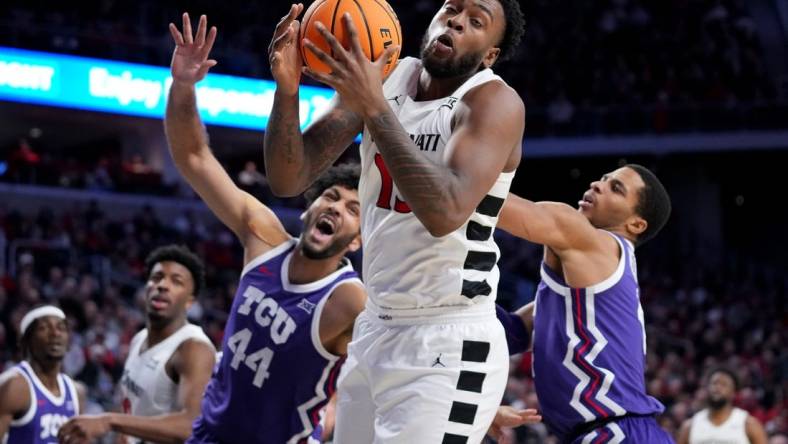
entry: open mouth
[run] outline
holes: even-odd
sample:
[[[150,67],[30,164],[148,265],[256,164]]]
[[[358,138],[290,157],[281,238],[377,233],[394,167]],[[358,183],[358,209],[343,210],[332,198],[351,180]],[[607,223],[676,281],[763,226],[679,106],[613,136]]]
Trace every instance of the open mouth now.
[[[170,302],[166,299],[158,296],[155,296],[150,299],[150,305],[155,309],[162,309],[168,306]]]
[[[315,227],[321,234],[330,236],[334,234],[336,230],[335,222],[327,217],[321,217],[316,223]]]
[[[454,48],[453,47],[453,41],[451,37],[447,34],[442,34],[436,39],[438,43],[450,49]]]

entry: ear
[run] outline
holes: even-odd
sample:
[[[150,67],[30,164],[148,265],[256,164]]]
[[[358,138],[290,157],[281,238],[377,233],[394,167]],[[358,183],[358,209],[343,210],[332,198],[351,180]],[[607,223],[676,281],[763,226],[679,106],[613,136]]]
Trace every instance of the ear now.
[[[482,61],[482,64],[488,69],[492,67],[495,63],[500,55],[501,50],[497,47],[494,47],[487,51],[485,56]]]
[[[196,301],[196,297],[192,294],[189,298],[185,305],[185,308],[188,310],[194,303]]]
[[[350,243],[348,246],[348,251],[350,252],[354,252],[358,251],[361,247],[362,245],[360,232]]]
[[[628,232],[636,238],[640,236],[648,227],[648,222],[640,216],[634,215],[626,222],[626,228]]]

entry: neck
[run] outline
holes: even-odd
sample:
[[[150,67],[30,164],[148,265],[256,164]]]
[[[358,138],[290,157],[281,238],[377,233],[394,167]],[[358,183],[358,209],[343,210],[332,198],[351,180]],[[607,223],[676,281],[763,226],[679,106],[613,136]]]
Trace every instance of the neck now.
[[[732,404],[729,403],[724,406],[718,409],[710,407],[709,412],[710,410],[709,416],[713,422],[719,422],[719,423],[723,422],[727,419],[731,412],[733,407]]]
[[[163,341],[180,329],[186,324],[186,317],[185,312],[182,315],[168,321],[155,321],[148,318],[146,326],[148,330],[147,343],[147,347],[149,348]]]
[[[57,381],[57,377],[61,370],[62,364],[62,360],[45,360],[41,361],[32,359],[29,362],[33,370],[39,379],[50,391],[55,392],[59,390],[59,385]]]
[[[419,78],[418,88],[415,101],[424,101],[435,100],[447,97],[455,91],[464,83],[473,76],[476,72],[460,76],[447,78],[434,78],[423,68]]]
[[[339,263],[344,254],[335,256],[324,259],[310,259],[304,255],[302,248],[298,247],[294,251],[288,267],[288,273],[289,281],[294,284],[306,284],[317,281],[329,275],[338,269]]]

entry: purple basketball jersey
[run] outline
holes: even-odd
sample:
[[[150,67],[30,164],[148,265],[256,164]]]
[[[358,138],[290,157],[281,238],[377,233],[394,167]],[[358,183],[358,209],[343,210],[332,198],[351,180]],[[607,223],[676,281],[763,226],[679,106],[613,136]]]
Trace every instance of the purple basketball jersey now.
[[[328,353],[321,344],[318,325],[324,303],[338,285],[349,282],[361,283],[349,262],[345,261],[340,269],[316,282],[299,285],[290,283],[287,270],[297,241],[291,240],[250,262],[244,269],[226,326],[221,359],[207,387],[202,403],[201,414],[195,421],[190,443],[251,442],[263,444],[305,443],[318,424],[319,412],[335,390],[337,377],[343,360]]]
[[[545,421],[553,433],[563,441],[572,430],[585,423],[628,414],[649,415],[661,413],[665,407],[655,399],[647,395],[644,378],[646,342],[643,314],[639,299],[636,264],[633,245],[626,239],[613,235],[619,243],[621,254],[619,265],[613,275],[603,282],[587,289],[569,288],[560,274],[550,269],[543,263],[541,269],[542,280],[537,289],[534,327],[533,368],[536,391]]]
[[[31,406],[23,417],[13,420],[9,428],[7,444],[57,444],[57,434],[61,426],[70,418],[76,415],[79,410],[78,400],[74,384],[66,374],[58,374],[59,396],[52,394],[41,382],[28,362],[24,361],[15,366],[16,371],[24,376],[30,388]]]

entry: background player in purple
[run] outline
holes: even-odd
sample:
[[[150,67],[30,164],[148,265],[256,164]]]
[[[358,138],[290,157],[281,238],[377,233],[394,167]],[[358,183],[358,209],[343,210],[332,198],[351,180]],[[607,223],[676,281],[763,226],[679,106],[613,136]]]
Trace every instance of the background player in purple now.
[[[517,236],[545,246],[540,281],[534,302],[521,309],[516,316],[498,311],[499,316],[508,332],[510,352],[522,351],[530,344],[529,331],[533,330],[534,378],[542,414],[547,425],[564,443],[668,443],[673,441],[657,424],[653,416],[665,410],[662,404],[646,394],[644,375],[646,344],[643,312],[640,304],[634,248],[653,238],[667,222],[671,208],[670,199],[662,184],[652,172],[640,165],[627,165],[603,176],[600,180],[593,182],[579,203],[579,209],[557,202],[532,202],[513,195],[508,198],[501,213],[499,227]]]
[[[183,15],[183,34],[171,23],[170,29],[176,44],[172,62],[173,81],[167,106],[165,125],[172,158],[182,175],[226,226],[234,232],[244,247],[244,268],[226,326],[221,359],[209,384],[189,442],[213,443],[218,442],[298,443],[307,441],[317,425],[320,411],[334,391],[341,363],[351,337],[354,320],[364,306],[366,295],[359,279],[344,255],[360,248],[358,182],[358,167],[347,165],[331,168],[306,194],[311,203],[304,214],[302,235],[297,240],[291,237],[271,210],[236,186],[211,152],[196,106],[196,85],[216,62],[207,58],[216,36],[216,28],[208,29],[206,16],[201,16],[197,32],[193,37],[188,15]]]
[[[0,442],[4,442],[3,437],[7,434],[7,444],[39,444],[58,443],[57,436],[60,426],[70,418],[80,413],[80,406],[85,406],[85,392],[83,387],[61,372],[63,358],[68,348],[69,340],[68,328],[65,315],[59,308],[49,305],[33,309],[24,316],[20,324],[21,344],[24,360],[0,376]]]

